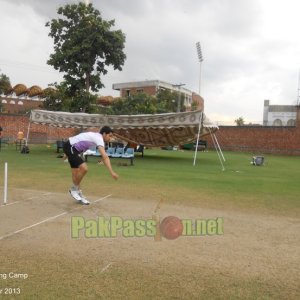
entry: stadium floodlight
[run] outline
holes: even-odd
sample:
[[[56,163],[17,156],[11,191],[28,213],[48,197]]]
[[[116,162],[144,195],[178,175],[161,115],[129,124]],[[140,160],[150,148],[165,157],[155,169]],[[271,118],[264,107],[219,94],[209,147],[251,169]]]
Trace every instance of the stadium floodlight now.
[[[200,42],[197,42],[196,45],[198,57],[200,63],[204,60],[203,57],[201,47]]]
[[[203,58],[200,42],[197,42],[196,45],[197,52],[198,56],[198,58],[200,65],[199,83],[199,96],[201,92],[201,75],[202,67],[202,63],[204,59]]]

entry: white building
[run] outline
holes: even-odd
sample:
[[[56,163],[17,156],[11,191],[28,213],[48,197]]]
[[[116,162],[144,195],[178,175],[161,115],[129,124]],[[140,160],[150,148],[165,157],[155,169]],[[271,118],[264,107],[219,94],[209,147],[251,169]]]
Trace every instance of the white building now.
[[[270,105],[270,101],[265,99],[264,103],[263,124],[265,126],[294,126],[296,125],[296,121],[297,107],[294,105]]]

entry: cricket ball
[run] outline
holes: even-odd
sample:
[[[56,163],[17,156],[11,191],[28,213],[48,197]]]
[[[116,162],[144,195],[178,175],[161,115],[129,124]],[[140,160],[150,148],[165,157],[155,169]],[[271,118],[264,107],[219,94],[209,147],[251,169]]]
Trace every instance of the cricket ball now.
[[[160,224],[160,229],[161,235],[167,239],[172,240],[177,238],[182,234],[183,230],[183,226],[182,222],[178,217],[172,216],[167,216],[169,217],[165,217]]]

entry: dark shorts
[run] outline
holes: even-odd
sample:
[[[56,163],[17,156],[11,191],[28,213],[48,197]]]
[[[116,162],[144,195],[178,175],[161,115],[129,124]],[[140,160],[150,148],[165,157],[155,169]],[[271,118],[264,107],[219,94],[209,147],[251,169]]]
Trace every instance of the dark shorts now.
[[[74,147],[72,147],[69,141],[68,141],[64,143],[63,148],[64,153],[67,155],[69,163],[72,169],[73,168],[77,168],[84,162],[81,156],[80,155],[81,153]]]

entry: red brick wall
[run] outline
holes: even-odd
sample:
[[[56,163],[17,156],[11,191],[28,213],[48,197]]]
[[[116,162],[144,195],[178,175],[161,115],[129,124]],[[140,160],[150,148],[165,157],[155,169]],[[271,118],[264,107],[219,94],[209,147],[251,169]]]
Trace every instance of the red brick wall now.
[[[300,155],[300,107],[298,107],[297,118],[297,127],[285,127],[243,126],[220,126],[220,130],[216,132],[216,136],[220,145],[223,150],[240,151],[251,152],[256,154],[261,153],[269,153],[293,155]],[[2,136],[16,138],[18,131],[23,131],[26,137],[29,120],[28,116],[10,115],[0,114],[0,125],[3,129]],[[78,133],[79,129],[71,129],[57,128],[44,125],[30,124],[30,133],[32,137],[37,136],[43,136],[43,140],[46,139],[51,142],[57,139],[67,138],[68,137]],[[210,135],[205,137],[208,142],[209,148],[214,148]]]
[[[192,101],[193,101],[197,102],[198,106],[197,105],[197,109],[204,111],[204,99],[199,95],[195,93],[192,93]]]
[[[220,126],[218,132],[215,133],[218,141],[222,150],[238,151],[247,152],[251,152],[256,154],[261,153],[268,153],[294,155],[300,155],[300,127],[265,127],[261,126],[257,127],[249,126]],[[209,148],[214,148],[214,146],[210,136],[204,137],[208,142]]]
[[[150,86],[148,87],[131,88],[126,89],[122,89],[120,95],[121,93],[121,97],[127,97],[127,90],[130,90],[130,95],[136,95],[138,92],[138,90],[143,90],[143,93],[145,93],[149,95],[156,95],[156,87],[154,86]]]
[[[215,134],[222,150],[236,151],[251,152],[255,154],[262,153],[268,153],[292,155],[300,155],[300,106],[297,107],[297,116],[296,127],[278,127],[256,126],[220,126],[218,131]],[[206,136],[204,139],[208,141],[208,148],[214,148],[213,142],[210,136]]]
[[[10,114],[24,113],[31,110],[32,109],[39,109],[42,107],[43,103],[42,101],[28,99],[16,98],[0,97],[0,102],[2,102],[2,100],[6,100],[7,101],[6,105],[5,103],[2,103],[2,112]],[[11,100],[15,102],[15,104],[10,104]],[[17,104],[21,101],[24,104],[22,105]]]
[[[63,139],[78,133],[78,129],[68,128],[60,128],[52,127],[44,125],[40,125],[31,123],[30,128],[29,143],[31,139],[38,143],[38,138],[43,142],[52,142],[58,139]],[[0,114],[0,125],[3,129],[2,133],[2,137],[9,137],[13,140],[16,139],[18,131],[22,131],[24,133],[24,137],[26,137],[28,129],[29,123],[29,117],[27,116],[16,115]]]

